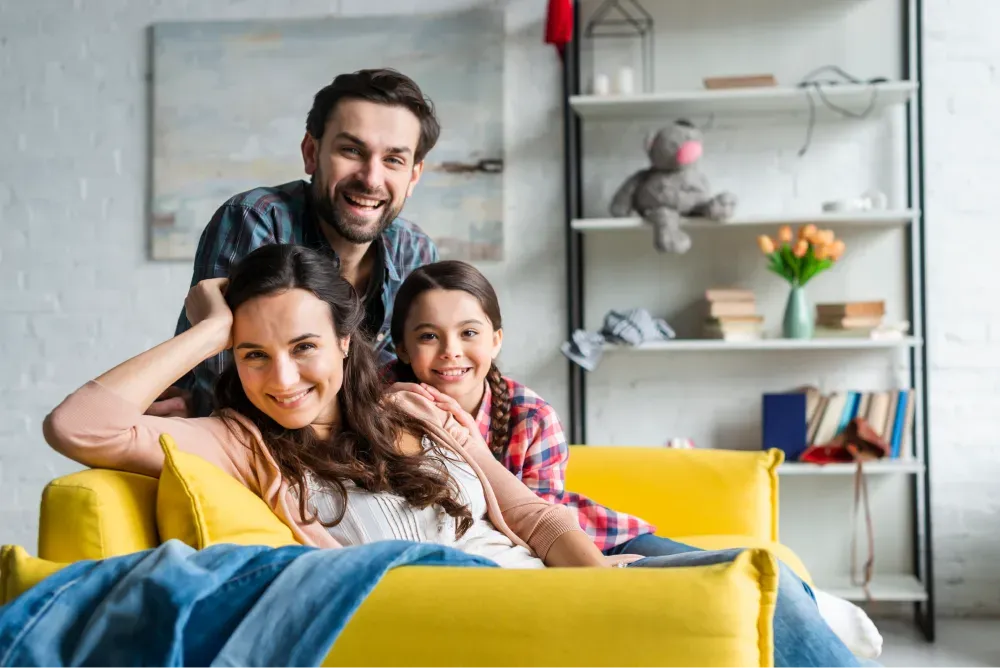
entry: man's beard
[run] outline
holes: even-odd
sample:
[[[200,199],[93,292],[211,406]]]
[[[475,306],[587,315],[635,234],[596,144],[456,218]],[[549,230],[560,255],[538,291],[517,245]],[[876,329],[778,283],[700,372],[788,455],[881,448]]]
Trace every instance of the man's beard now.
[[[314,177],[311,181],[312,198],[319,220],[327,224],[342,238],[350,243],[359,244],[370,243],[379,237],[398,215],[402,207],[393,207],[391,199],[387,193],[369,190],[359,183],[338,185],[332,198],[328,190],[321,189]],[[373,226],[368,219],[361,219],[348,212],[340,210],[337,205],[343,193],[359,197],[382,200],[381,215]]]

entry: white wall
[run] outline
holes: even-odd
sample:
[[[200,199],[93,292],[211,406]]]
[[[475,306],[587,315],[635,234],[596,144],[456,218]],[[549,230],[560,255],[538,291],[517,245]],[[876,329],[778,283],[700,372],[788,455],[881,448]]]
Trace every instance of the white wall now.
[[[46,481],[77,467],[49,451],[40,437],[40,420],[66,393],[116,362],[170,335],[191,273],[186,264],[156,264],[146,261],[143,211],[146,170],[145,29],[152,21],[304,16],[339,12],[406,11],[411,2],[217,0],[163,3],[151,0],[39,3],[0,1],[0,229],[0,540],[34,548],[39,494]],[[988,248],[994,241],[985,190],[997,175],[992,163],[995,74],[1000,54],[989,33],[999,11],[990,0],[928,0],[927,72],[932,424],[939,592],[945,612],[1000,612],[1000,568],[996,564],[1000,464],[989,414],[1000,380],[996,341],[999,321],[988,261],[968,256],[969,241]],[[509,12],[506,100],[506,263],[484,267],[499,290],[507,325],[504,368],[566,409],[566,364],[557,351],[564,329],[560,74],[554,49],[542,44],[544,1],[512,0]],[[673,435],[691,435],[706,444],[746,448],[755,438],[761,371],[775,388],[809,379],[824,384],[890,382],[899,368],[883,354],[866,356],[836,357],[755,359],[737,355],[609,360],[593,377],[591,435],[612,442],[660,442]],[[656,6],[658,18],[669,8],[674,39],[658,41],[661,82],[694,88],[703,74],[763,69],[789,81],[830,60],[866,77],[891,71],[898,46],[872,27],[890,20],[895,2],[884,0],[738,3],[734,0],[688,1]],[[706,166],[716,186],[738,191],[744,211],[813,207],[817,197],[851,195],[873,181],[898,198],[897,177],[863,151],[861,139],[891,154],[895,141],[882,125],[818,128],[811,151],[800,159],[795,155],[804,134],[801,126],[745,132],[719,121],[707,136]],[[757,271],[751,236],[729,238],[712,253],[710,237],[695,237],[696,251],[672,265],[655,255],[646,237],[632,235],[589,246],[588,326],[597,326],[605,309],[629,300],[685,321],[685,314],[670,310],[701,288],[689,280],[752,280],[773,324],[779,319],[782,285]],[[643,127],[588,135],[588,152],[609,150],[607,178],[588,177],[588,214],[597,215],[619,178],[642,162],[637,143]],[[848,237],[859,272],[898,244],[892,232]],[[816,281],[815,298],[843,298],[833,274]],[[423,0],[422,10],[449,9],[479,4],[474,0]],[[846,28],[864,44],[861,48],[836,36]],[[630,271],[625,282],[607,272],[610,267]],[[851,279],[846,292],[862,291],[863,281]],[[882,291],[892,304],[900,302],[891,286]],[[623,254],[638,247],[641,259],[634,263]],[[642,282],[648,288],[635,294],[628,286]]]
[[[929,230],[928,286],[929,314],[933,321],[930,345],[934,512],[938,583],[945,608],[971,614],[1000,612],[1000,483],[1000,448],[998,399],[1000,395],[1000,300],[991,248],[998,238],[992,195],[999,173],[994,149],[1000,144],[1000,129],[993,119],[1000,110],[1000,87],[996,73],[1000,63],[1000,47],[992,27],[1000,24],[1000,5],[989,0],[954,2],[932,1],[928,3],[926,45],[927,179]]]

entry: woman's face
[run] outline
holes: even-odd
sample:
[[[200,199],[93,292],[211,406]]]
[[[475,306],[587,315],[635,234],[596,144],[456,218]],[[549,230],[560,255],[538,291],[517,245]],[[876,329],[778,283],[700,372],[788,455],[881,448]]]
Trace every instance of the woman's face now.
[[[454,398],[468,411],[472,412],[482,399],[485,379],[501,347],[502,331],[494,331],[492,323],[475,297],[463,291],[434,289],[423,292],[412,304],[404,325],[404,340],[398,353],[401,360],[410,365],[419,380]]]
[[[257,408],[287,429],[297,429],[313,425],[320,436],[328,435],[330,426],[339,421],[337,397],[343,381],[344,358],[348,350],[349,338],[338,338],[329,306],[306,290],[293,289],[288,291],[249,300],[235,310],[233,325],[233,350],[240,380],[248,398]]]

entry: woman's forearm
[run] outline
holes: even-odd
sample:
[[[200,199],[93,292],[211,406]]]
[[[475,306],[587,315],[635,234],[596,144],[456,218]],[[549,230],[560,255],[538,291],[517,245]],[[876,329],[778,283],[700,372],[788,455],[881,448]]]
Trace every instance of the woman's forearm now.
[[[565,532],[555,540],[545,556],[544,561],[548,567],[610,567],[609,562],[586,533],[581,530]]]
[[[229,337],[229,323],[205,320],[176,336],[118,365],[95,379],[99,383],[128,399],[145,411],[161,393],[199,363],[221,351]]]

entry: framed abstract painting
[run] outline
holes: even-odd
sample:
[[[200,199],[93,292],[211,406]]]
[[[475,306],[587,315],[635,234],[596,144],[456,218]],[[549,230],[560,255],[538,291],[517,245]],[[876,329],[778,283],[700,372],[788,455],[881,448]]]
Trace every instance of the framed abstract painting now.
[[[201,234],[218,207],[239,191],[306,178],[299,149],[314,94],[339,74],[374,67],[391,67],[413,78],[433,103],[443,129],[438,143],[427,157],[422,178],[400,215],[420,225],[436,242],[443,258],[483,261],[503,260],[503,115],[504,11],[487,8],[451,13],[366,17],[324,17],[312,19],[157,23],[152,26],[152,177],[150,239],[153,260],[192,260]]]

